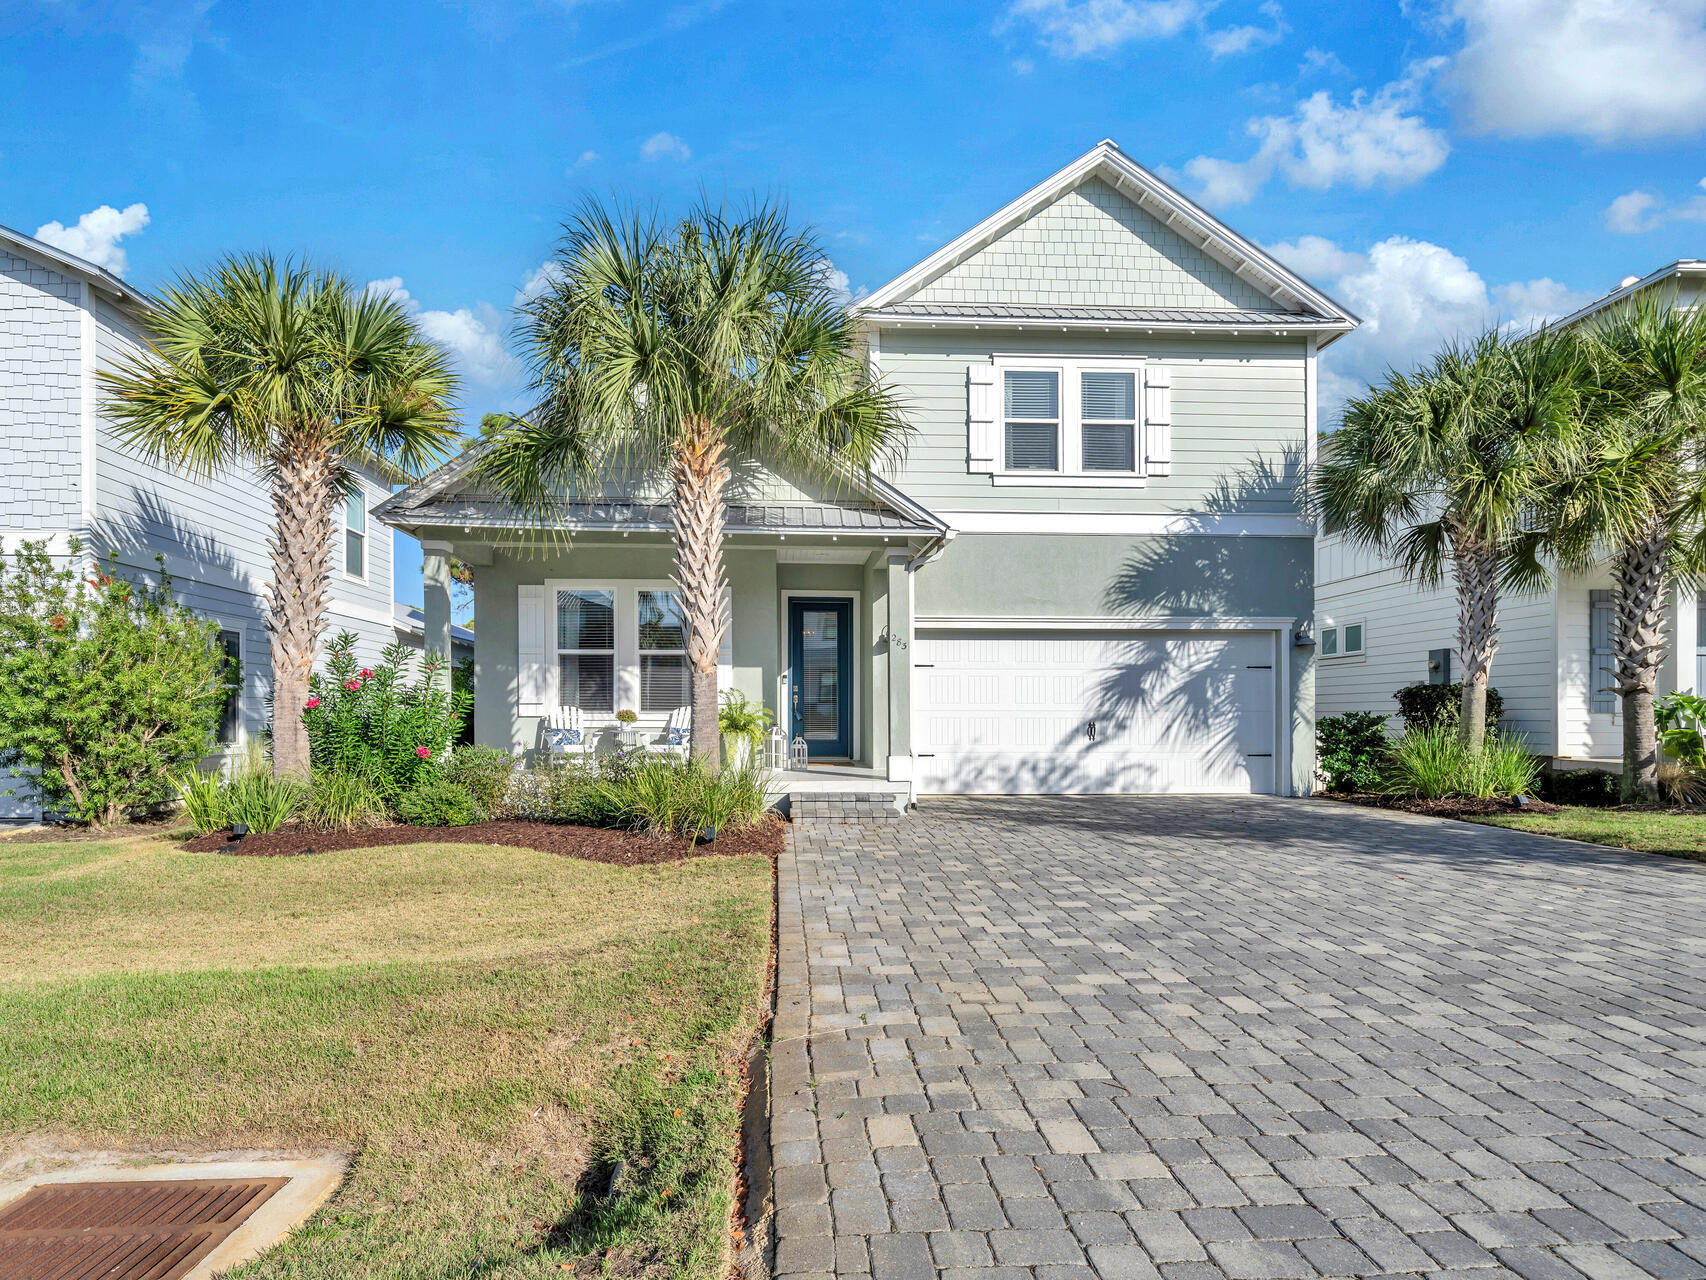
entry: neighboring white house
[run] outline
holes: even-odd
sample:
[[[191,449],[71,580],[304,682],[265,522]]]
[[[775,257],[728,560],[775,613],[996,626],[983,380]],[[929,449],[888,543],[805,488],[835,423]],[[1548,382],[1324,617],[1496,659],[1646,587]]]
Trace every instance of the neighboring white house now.
[[[1608,565],[1585,572],[1560,574],[1549,591],[1526,597],[1506,596],[1501,604],[1499,642],[1490,681],[1504,698],[1503,726],[1522,735],[1536,753],[1557,757],[1560,768],[1586,763],[1619,767],[1622,751],[1620,700],[1608,690],[1611,678],[1612,575]],[[1396,714],[1395,692],[1402,686],[1423,682],[1449,683],[1461,677],[1456,651],[1457,604],[1452,582],[1427,591],[1406,580],[1389,560],[1335,535],[1318,538],[1316,550],[1317,710],[1322,717],[1355,710]],[[1673,592],[1667,607],[1667,632],[1672,644],[1660,676],[1660,692],[1706,687],[1706,632],[1694,592]],[[1625,284],[1559,323],[1578,323],[1639,292],[1654,291],[1692,304],[1706,284],[1706,261],[1683,260]]]
[[[179,598],[220,625],[222,642],[242,664],[243,686],[222,727],[222,739],[237,747],[266,728],[271,653],[264,623],[264,594],[271,572],[267,547],[272,511],[266,488],[254,471],[242,468],[204,483],[141,460],[121,448],[102,419],[96,371],[135,347],[149,298],[101,268],[15,231],[0,227],[0,541],[9,553],[25,540],[44,541],[60,555],[76,537],[88,558],[101,560],[116,551],[121,572],[156,581],[161,554]],[[328,553],[333,562],[329,631],[354,630],[372,655],[395,639],[391,531],[369,513],[390,495],[387,483],[365,476]],[[39,814],[33,797],[0,795],[0,821],[29,821]],[[0,769],[0,791],[18,785]]]
[[[1316,352],[1356,326],[1355,316],[1105,141],[857,304],[872,367],[906,403],[916,433],[902,459],[870,483],[833,489],[738,458],[729,494],[727,556],[732,618],[718,683],[767,704],[810,760],[917,792],[1297,792],[1313,775],[1313,660],[1295,638],[1312,617],[1312,525],[1300,510],[1296,487],[1314,443]],[[447,634],[448,557],[476,566],[476,738],[494,746],[535,750],[547,722],[577,713],[598,742],[615,741],[617,710],[636,710],[643,732],[656,736],[687,699],[686,633],[672,584],[667,478],[609,466],[568,499],[569,547],[539,547],[523,516],[479,483],[480,445],[385,504],[383,519],[423,539],[428,613]]]

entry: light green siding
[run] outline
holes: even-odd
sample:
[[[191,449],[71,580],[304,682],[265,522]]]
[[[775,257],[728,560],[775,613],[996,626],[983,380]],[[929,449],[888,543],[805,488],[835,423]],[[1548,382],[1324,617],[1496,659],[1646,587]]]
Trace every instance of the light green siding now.
[[[913,295],[911,300],[922,303],[983,303],[1236,309],[1273,308],[1275,304],[1230,269],[1147,214],[1100,179],[1092,178],[1048,205]]]
[[[1291,513],[1297,511],[1296,496],[1306,438],[1305,339],[1220,336],[982,330],[888,330],[882,333],[880,363],[884,375],[905,401],[914,431],[905,459],[889,476],[908,495],[936,510],[959,510]],[[967,368],[997,353],[1060,356],[1091,354],[1141,357],[1168,365],[1173,377],[1173,465],[1169,476],[1149,478],[1143,488],[1080,488],[995,485],[989,475],[969,472]]]

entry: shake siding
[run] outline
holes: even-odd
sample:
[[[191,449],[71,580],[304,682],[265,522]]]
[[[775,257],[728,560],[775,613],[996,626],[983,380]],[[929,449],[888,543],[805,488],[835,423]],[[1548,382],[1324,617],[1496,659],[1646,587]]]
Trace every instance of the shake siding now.
[[[1209,308],[1272,308],[1276,304],[1211,256],[1174,233],[1099,179],[1092,179],[1070,191],[916,293],[912,300],[923,303],[951,302]]]
[[[1438,588],[1422,589],[1377,556],[1334,537],[1317,540],[1316,636],[1323,627],[1360,622],[1364,624],[1364,655],[1332,658],[1317,655],[1315,693],[1318,718],[1357,710],[1387,714],[1394,729],[1400,724],[1393,695],[1402,686],[1426,681],[1428,652],[1439,647],[1453,649],[1453,679],[1461,678],[1461,664],[1456,651],[1457,605],[1454,587],[1449,580]],[[1526,737],[1531,750],[1549,755],[1557,750],[1554,741],[1554,606],[1551,594],[1505,598],[1500,609],[1500,640],[1490,679],[1505,699],[1503,726]]]
[[[72,529],[82,522],[78,480],[81,455],[81,282],[5,250],[0,250],[0,534],[38,534]]]
[[[1291,513],[1297,511],[1296,492],[1306,435],[1303,339],[1064,333],[983,328],[975,330],[884,331],[878,363],[884,376],[903,398],[915,431],[904,461],[889,477],[919,502],[947,511],[960,510]],[[994,485],[989,476],[967,471],[967,367],[973,363],[987,363],[992,353],[1069,357],[1082,354],[1129,355],[1167,364],[1173,376],[1173,464],[1170,476],[1149,478],[1143,487],[1078,488]]]

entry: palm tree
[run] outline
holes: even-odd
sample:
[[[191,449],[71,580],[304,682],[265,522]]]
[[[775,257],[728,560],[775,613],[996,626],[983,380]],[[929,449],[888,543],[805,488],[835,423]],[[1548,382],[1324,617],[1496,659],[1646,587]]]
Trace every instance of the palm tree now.
[[[1413,375],[1390,372],[1382,385],[1348,403],[1341,428],[1327,439],[1311,487],[1327,533],[1345,533],[1353,542],[1394,556],[1409,578],[1436,587],[1450,569],[1458,600],[1457,648],[1463,665],[1460,728],[1469,749],[1479,751],[1485,734],[1486,694],[1498,637],[1498,609],[1502,588],[1533,589],[1546,580],[1533,515],[1558,467],[1557,459],[1578,422],[1581,358],[1573,335],[1542,332],[1511,341],[1495,330],[1467,345],[1449,345]]]
[[[731,457],[794,468],[834,482],[867,474],[904,441],[908,428],[893,394],[867,377],[856,322],[830,286],[827,255],[811,234],[790,230],[783,211],[766,205],[740,217],[701,205],[671,227],[638,210],[610,211],[590,201],[565,228],[552,286],[522,309],[538,407],[500,431],[480,470],[529,519],[550,526],[573,495],[592,495],[608,468],[666,469],[672,490],[674,576],[688,628],[692,715],[691,753],[709,769],[718,767],[717,654],[728,620],[723,553],[726,487]]]
[[[1608,312],[1586,335],[1593,380],[1583,440],[1553,498],[1554,543],[1561,563],[1582,568],[1610,555],[1614,579],[1615,689],[1622,701],[1624,742],[1622,788],[1626,801],[1657,797],[1657,751],[1653,704],[1658,672],[1666,652],[1665,597],[1672,588],[1697,584],[1706,576],[1706,313],[1648,296]]]
[[[399,301],[358,291],[344,278],[262,254],[227,258],[201,277],[182,277],[146,317],[146,348],[102,374],[113,430],[134,451],[203,478],[243,462],[257,467],[268,482],[273,508],[269,616],[273,678],[273,754],[276,773],[301,775],[308,769],[308,741],[300,714],[325,617],[335,514],[357,468],[373,468],[402,481],[423,474],[458,436],[450,411],[456,383],[443,350],[425,339]]]

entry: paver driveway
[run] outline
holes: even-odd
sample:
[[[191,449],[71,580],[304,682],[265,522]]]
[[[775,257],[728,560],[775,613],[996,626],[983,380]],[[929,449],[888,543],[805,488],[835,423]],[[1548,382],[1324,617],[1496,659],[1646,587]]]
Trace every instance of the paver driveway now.
[[[1354,810],[1326,802],[1176,798],[933,801],[908,823],[866,827],[800,824],[781,867],[780,982],[772,1097],[779,1273],[914,1276],[1298,1277],[1397,1274],[1602,1278],[1706,1276],[1706,870],[1693,864],[1593,849],[1510,832]]]

